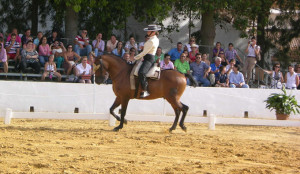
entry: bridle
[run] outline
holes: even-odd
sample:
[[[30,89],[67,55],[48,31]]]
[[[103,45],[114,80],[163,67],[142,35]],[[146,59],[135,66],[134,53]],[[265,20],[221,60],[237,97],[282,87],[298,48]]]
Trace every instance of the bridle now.
[[[100,74],[102,74],[104,68],[106,71],[106,69],[103,64],[101,57],[99,59],[100,64],[99,62],[99,65],[95,65],[97,64],[93,63],[93,68],[94,74],[99,68],[100,70]]]

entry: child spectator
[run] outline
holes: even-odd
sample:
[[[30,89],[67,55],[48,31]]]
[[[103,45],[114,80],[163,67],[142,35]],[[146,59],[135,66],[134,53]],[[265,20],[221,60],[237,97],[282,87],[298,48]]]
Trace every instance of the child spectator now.
[[[15,28],[13,28],[12,31],[12,33],[8,35],[6,43],[7,41],[8,43],[11,39],[11,35],[14,34],[15,34],[16,38],[16,40],[19,44],[20,46],[21,44],[21,39],[18,34],[18,30]]]
[[[64,64],[63,66],[67,75],[70,75],[73,69],[73,73],[76,74],[75,68],[77,63],[81,60],[81,58],[77,53],[73,51],[73,47],[70,43],[67,47],[67,51],[65,52],[64,53]]]
[[[40,64],[38,58],[38,53],[35,49],[34,51],[33,41],[31,40],[30,40],[25,44],[27,45],[25,50],[24,48],[22,51],[22,55],[21,68],[23,73],[25,73],[27,67],[31,67],[37,75],[40,71]]]
[[[96,38],[92,43],[96,58],[97,57],[101,55],[103,55],[105,44],[105,43],[102,39],[102,33],[98,33],[97,37]]]
[[[240,72],[239,71],[239,67],[238,65],[234,65],[233,70],[234,71],[230,73],[229,78],[230,88],[248,88],[250,87],[246,84],[245,83],[243,74]]]
[[[122,46],[123,46],[123,45],[122,41],[119,41],[116,48],[112,51],[113,54],[117,56],[122,57],[124,56],[125,51]]]
[[[297,88],[299,84],[299,78],[296,72],[294,72],[294,67],[291,65],[288,66],[288,71],[285,76],[286,89],[297,89]]]
[[[79,77],[79,83],[91,83],[91,76],[92,72],[91,65],[90,66],[87,62],[88,60],[87,56],[83,56],[82,59],[81,63],[76,66],[76,75],[78,79]]]
[[[14,59],[16,61],[20,59],[19,57],[20,51],[20,45],[16,40],[16,34],[12,33],[11,35],[11,39],[10,40],[6,42],[5,46],[7,54],[8,59]]]
[[[225,66],[222,66],[218,69],[220,70],[220,74],[218,78],[216,78],[216,85],[214,86],[219,87],[229,87],[229,79],[228,79]]]
[[[54,61],[56,62],[57,68],[61,68],[62,64],[64,60],[64,53],[66,50],[66,49],[61,41],[60,44],[57,39],[53,44],[54,45],[50,45],[50,47],[51,51],[55,58]]]
[[[47,37],[45,36],[44,35],[41,39],[38,51],[39,55],[39,59],[41,66],[44,66],[46,61],[47,63],[48,61],[48,59],[51,53],[50,48],[50,47],[47,43]]]
[[[161,70],[174,69],[174,65],[173,62],[170,61],[170,57],[171,59],[170,55],[166,54],[164,56],[164,60],[160,62],[160,66]]]
[[[61,81],[61,75],[58,71],[57,73],[56,66],[56,65],[54,61],[54,55],[52,55],[49,57],[49,61],[47,62],[46,63],[44,68],[44,72],[42,76],[41,80],[44,81],[46,76],[50,76],[49,77],[51,80],[54,74],[57,77],[58,81]]]

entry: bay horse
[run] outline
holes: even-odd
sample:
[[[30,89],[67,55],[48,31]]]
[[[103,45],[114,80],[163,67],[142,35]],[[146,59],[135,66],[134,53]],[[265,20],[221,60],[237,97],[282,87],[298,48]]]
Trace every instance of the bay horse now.
[[[117,131],[123,128],[123,124],[126,123],[125,117],[128,104],[130,99],[134,99],[135,91],[130,88],[130,75],[134,65],[130,65],[123,59],[114,55],[109,54],[103,55],[96,58],[94,63],[95,81],[98,84],[104,83],[106,79],[106,72],[108,72],[110,77],[112,81],[112,87],[115,94],[116,98],[113,104],[110,108],[110,113],[121,123],[116,127],[112,130]],[[144,98],[138,98],[136,99],[148,100],[160,98],[166,99],[171,105],[175,112],[175,119],[173,124],[169,131],[175,130],[178,122],[181,111],[183,112],[179,125],[184,132],[188,129],[184,126],[184,121],[189,107],[181,102],[180,103],[180,99],[186,87],[186,80],[185,75],[175,70],[163,70],[159,80],[148,80],[148,90],[150,95]],[[114,113],[114,109],[118,107],[121,104],[121,118]],[[192,81],[191,81],[191,83],[197,83]]]

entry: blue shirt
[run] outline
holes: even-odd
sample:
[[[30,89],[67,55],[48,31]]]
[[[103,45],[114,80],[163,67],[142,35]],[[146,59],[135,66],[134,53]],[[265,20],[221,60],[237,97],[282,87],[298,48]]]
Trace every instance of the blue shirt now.
[[[190,64],[190,68],[193,72],[192,73],[193,76],[198,76],[203,77],[205,73],[205,69],[206,71],[209,67],[206,63],[201,61],[199,64],[195,62],[194,62]]]
[[[237,73],[237,74],[232,71],[230,74],[229,79],[229,83],[231,84],[235,83],[233,84],[238,84],[246,82],[244,80],[243,74],[240,72]]]
[[[183,51],[182,49],[179,53],[177,49],[178,48],[174,48],[170,50],[168,54],[171,56],[171,60],[174,61],[177,59],[179,59],[181,54],[183,53]]]
[[[125,52],[124,48],[123,50],[122,48],[121,55],[118,54],[117,48],[116,48],[111,52],[115,55],[120,57],[124,57],[123,56]]]
[[[215,64],[216,63],[213,63],[209,66],[211,66],[211,71],[215,71],[221,67],[223,65],[220,64],[217,68]],[[220,72],[213,73],[215,74],[215,77],[219,77]]]

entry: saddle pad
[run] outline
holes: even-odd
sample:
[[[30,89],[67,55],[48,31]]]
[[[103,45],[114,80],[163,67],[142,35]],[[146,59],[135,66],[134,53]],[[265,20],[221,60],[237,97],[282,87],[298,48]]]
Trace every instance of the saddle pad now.
[[[160,72],[161,70],[157,63],[154,63],[146,75],[146,77],[150,77],[149,78],[158,80],[160,77]],[[138,73],[141,66],[143,62],[141,61],[140,61],[134,66],[137,66],[133,69],[134,71],[134,75],[137,76],[138,76]]]

